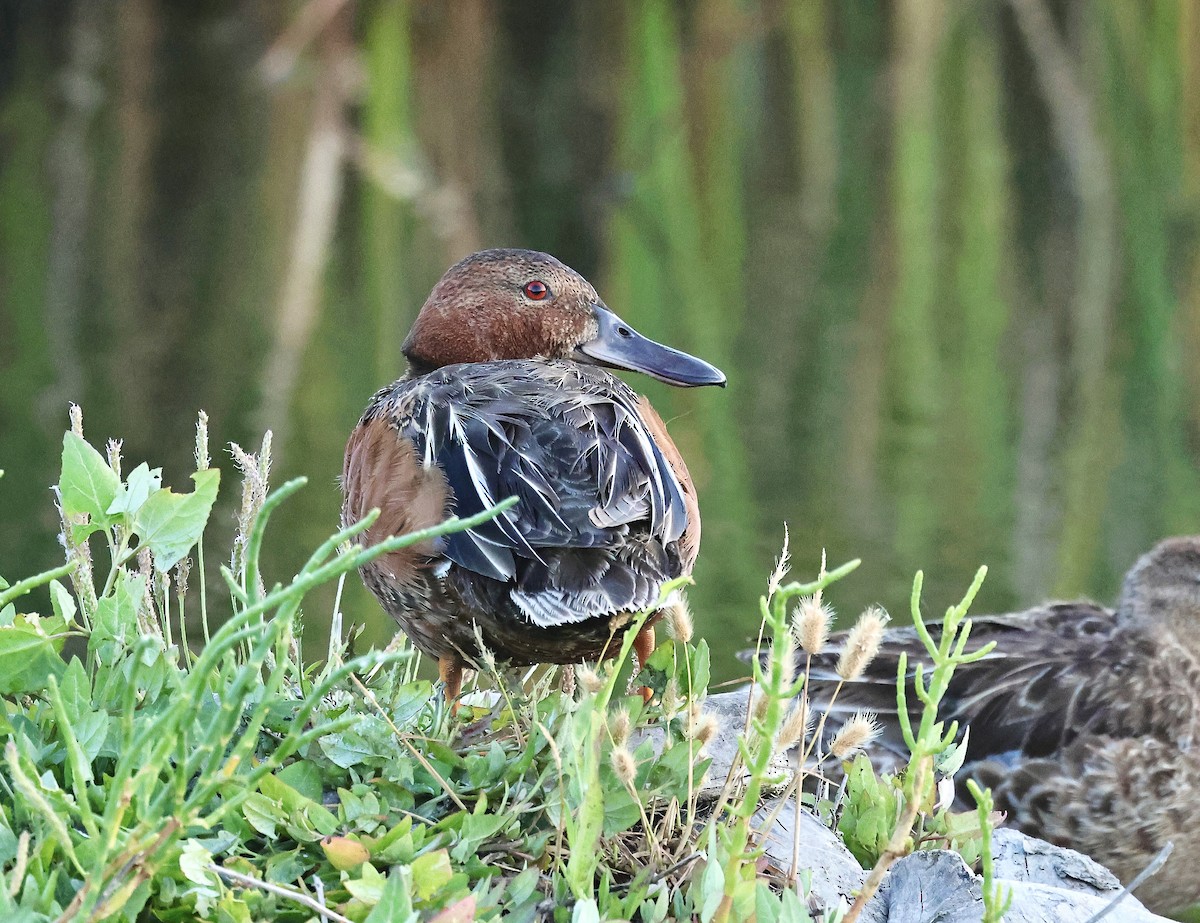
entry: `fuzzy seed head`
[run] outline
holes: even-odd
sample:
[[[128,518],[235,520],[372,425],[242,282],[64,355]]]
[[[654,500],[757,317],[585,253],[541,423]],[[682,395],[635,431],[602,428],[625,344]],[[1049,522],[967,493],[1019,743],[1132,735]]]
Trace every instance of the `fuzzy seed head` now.
[[[808,596],[802,598],[794,611],[792,621],[793,631],[800,646],[807,654],[814,655],[820,654],[824,648],[828,638],[830,625],[834,615],[832,607],[820,600],[819,596]]]
[[[631,728],[630,713],[622,707],[612,714],[609,719],[609,727],[611,735],[616,746],[621,747],[628,741]]]
[[[790,711],[779,732],[777,747],[778,751],[784,751],[807,739],[811,730],[812,722],[812,713],[806,695],[802,695],[796,706]]]
[[[855,626],[850,630],[843,650],[836,667],[837,676],[846,681],[852,681],[860,677],[867,666],[877,654],[882,640],[884,628],[889,620],[887,613],[879,607],[873,606],[863,612]]]
[[[627,747],[622,745],[617,747],[612,751],[611,758],[612,767],[619,780],[626,786],[631,786],[636,776],[636,762]]]
[[[759,686],[754,686],[751,691],[750,698],[750,706],[753,717],[760,720],[765,716],[768,703],[768,699]]]
[[[866,747],[878,736],[880,730],[874,714],[870,712],[856,712],[839,730],[830,742],[829,751],[836,759],[845,760]]]
[[[668,715],[674,714],[680,708],[680,692],[678,683],[673,677],[666,682],[661,699],[661,704],[663,712]]]
[[[710,713],[704,713],[694,726],[693,738],[702,748],[708,745],[715,736],[719,728],[718,719]]]
[[[580,684],[586,693],[594,695],[598,693],[603,687],[603,680],[595,671],[588,667],[584,666],[577,671],[577,678]]]
[[[681,643],[689,643],[693,637],[694,627],[688,604],[682,594],[678,594],[676,599],[665,611],[665,625],[669,636]]]

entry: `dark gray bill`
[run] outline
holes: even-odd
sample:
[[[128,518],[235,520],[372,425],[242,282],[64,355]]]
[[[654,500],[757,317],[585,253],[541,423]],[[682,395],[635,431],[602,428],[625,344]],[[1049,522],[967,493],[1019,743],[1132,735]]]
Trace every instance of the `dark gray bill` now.
[[[640,372],[676,386],[689,387],[726,384],[726,376],[714,366],[696,357],[646,338],[606,308],[597,305],[593,308],[600,329],[596,338],[577,347],[576,351],[582,359],[606,366]]]

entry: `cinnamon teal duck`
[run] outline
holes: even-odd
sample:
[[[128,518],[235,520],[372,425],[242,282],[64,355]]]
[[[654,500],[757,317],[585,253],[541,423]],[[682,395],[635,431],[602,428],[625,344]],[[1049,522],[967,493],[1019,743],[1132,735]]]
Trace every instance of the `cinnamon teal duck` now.
[[[483,526],[384,556],[361,570],[363,581],[421,652],[437,658],[447,700],[458,696],[465,666],[477,664],[476,628],[495,657],[517,664],[564,663],[600,658],[631,615],[655,604],[665,582],[691,572],[699,549],[700,519],[694,486],[678,450],[651,404],[606,369],[635,370],[676,386],[725,385],[725,375],[696,357],[646,339],[611,311],[584,277],[548,254],[500,248],[474,254],[450,268],[430,293],[402,347],[410,366],[404,377],[375,394],[347,443],[343,474],[343,521],[348,525],[378,507],[380,516],[364,536],[367,544],[437,524],[453,513],[465,518],[515,494],[519,503]],[[640,662],[655,645],[652,622],[635,641]]]
[[[1127,883],[1149,864],[1169,840],[1175,847],[1165,866],[1136,892],[1149,908],[1162,912],[1200,902],[1200,811],[1200,537],[1167,539],[1141,558],[1128,573],[1115,611],[1089,602],[1056,603],[1015,614],[974,618],[969,647],[996,641],[993,653],[956,671],[940,714],[970,727],[967,757],[958,779],[972,777],[993,790],[997,807],[1021,831],[1089,854]],[[846,684],[835,699],[834,716],[868,708],[878,714],[884,732],[870,753],[877,768],[891,771],[908,759],[896,720],[895,678],[900,651],[907,651],[910,665],[928,658],[912,628],[887,629],[881,651],[860,679]],[[817,708],[826,707],[837,680],[835,666],[840,646],[835,642],[813,661],[810,695]]]

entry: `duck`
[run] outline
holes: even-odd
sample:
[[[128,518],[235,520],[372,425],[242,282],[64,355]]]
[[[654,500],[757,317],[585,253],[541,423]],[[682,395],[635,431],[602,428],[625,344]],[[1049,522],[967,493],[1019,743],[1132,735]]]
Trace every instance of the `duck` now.
[[[1173,849],[1162,868],[1138,887],[1137,895],[1152,911],[1168,912],[1200,902],[1200,712],[1200,536],[1167,538],[1137,560],[1126,576],[1114,609],[1088,601],[1049,603],[1024,612],[973,618],[968,650],[996,642],[991,654],[956,669],[938,717],[969,728],[965,762],[957,775],[991,788],[997,809],[1021,832],[1088,854],[1128,885],[1171,842]],[[879,653],[859,679],[844,683],[835,700],[836,664],[846,637],[840,635],[812,661],[808,692],[815,711],[828,711],[831,730],[841,723],[837,718],[862,710],[875,712],[883,734],[867,752],[879,772],[901,769],[908,757],[898,723],[895,683],[900,652],[907,652],[910,666],[930,659],[913,628],[888,628]],[[910,690],[910,709],[920,707]]]
[[[445,699],[453,702],[461,692],[464,673],[488,655],[516,666],[597,660],[614,651],[633,615],[658,605],[665,583],[692,573],[699,549],[701,524],[696,489],[683,458],[652,405],[609,370],[634,371],[678,387],[724,386],[727,378],[718,368],[695,356],[653,341],[616,315],[583,276],[548,253],[521,249],[491,249],[472,254],[449,268],[433,288],[403,342],[406,374],[374,394],[346,443],[342,479],[342,524],[357,523],[375,508],[380,515],[363,535],[365,546],[484,510],[513,495],[517,504],[480,526],[383,555],[360,569],[363,582],[421,653],[436,659]],[[659,608],[634,639],[634,654],[642,665],[655,645],[654,624]]]

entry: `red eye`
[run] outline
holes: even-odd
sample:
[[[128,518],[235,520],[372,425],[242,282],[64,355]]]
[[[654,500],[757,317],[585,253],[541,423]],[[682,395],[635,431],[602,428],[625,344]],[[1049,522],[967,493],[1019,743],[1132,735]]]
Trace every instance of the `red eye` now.
[[[534,280],[527,283],[523,286],[523,292],[525,296],[531,300],[537,301],[544,300],[549,294],[549,289],[541,280]]]

